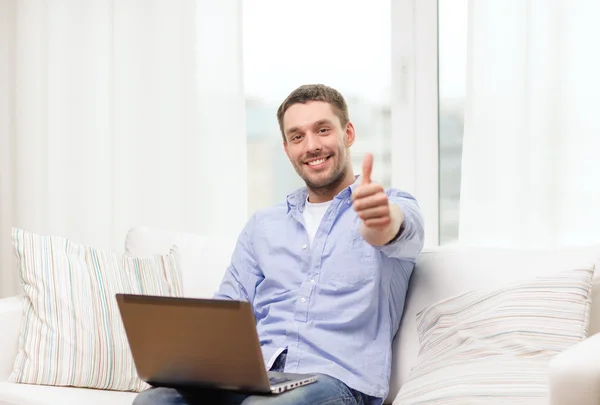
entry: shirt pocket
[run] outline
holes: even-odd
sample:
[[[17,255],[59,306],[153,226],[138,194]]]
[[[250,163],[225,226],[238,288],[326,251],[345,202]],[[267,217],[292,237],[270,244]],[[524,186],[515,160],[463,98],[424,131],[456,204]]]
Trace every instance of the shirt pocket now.
[[[377,264],[375,249],[363,239],[358,230],[351,233],[350,238],[346,238],[339,241],[333,246],[332,251],[322,270],[322,281],[337,284],[356,285],[373,278]]]

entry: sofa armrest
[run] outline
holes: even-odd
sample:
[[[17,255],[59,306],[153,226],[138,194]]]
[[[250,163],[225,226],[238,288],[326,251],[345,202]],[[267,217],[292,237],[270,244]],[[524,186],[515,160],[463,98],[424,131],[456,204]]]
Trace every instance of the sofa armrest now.
[[[595,405],[600,404],[600,332],[569,348],[552,359],[549,372],[550,376],[550,405]]]
[[[7,298],[0,299],[0,381],[5,381],[9,376],[12,371],[14,362],[18,349],[18,341],[20,333],[22,314],[22,296],[15,296]]]

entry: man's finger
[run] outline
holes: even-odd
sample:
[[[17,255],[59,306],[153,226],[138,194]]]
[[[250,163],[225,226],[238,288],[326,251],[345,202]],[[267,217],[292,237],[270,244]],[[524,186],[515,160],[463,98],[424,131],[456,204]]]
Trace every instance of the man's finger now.
[[[359,211],[364,209],[371,208],[379,206],[388,206],[388,198],[386,194],[382,192],[374,194],[354,200],[353,207],[355,210]]]
[[[369,208],[358,211],[358,216],[363,220],[379,218],[389,217],[390,211],[388,206],[378,206],[373,208]]]
[[[375,218],[368,219],[364,221],[365,226],[369,228],[384,228],[388,226],[391,222],[391,218],[388,216],[385,217]]]
[[[366,197],[375,194],[380,193],[384,193],[384,188],[380,185],[376,183],[371,183],[369,184],[361,185],[355,188],[352,194],[352,198],[353,200]]]
[[[373,164],[373,155],[370,153],[366,153],[363,160],[362,173],[363,178],[362,179],[362,183],[365,184],[371,183],[371,175]]]

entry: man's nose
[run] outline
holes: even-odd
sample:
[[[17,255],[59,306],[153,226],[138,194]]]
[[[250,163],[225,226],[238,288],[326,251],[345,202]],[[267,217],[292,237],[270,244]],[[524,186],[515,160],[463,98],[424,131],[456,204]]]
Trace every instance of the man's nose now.
[[[321,139],[317,134],[311,133],[307,133],[306,136],[306,152],[311,153],[317,152],[321,150],[322,146]]]

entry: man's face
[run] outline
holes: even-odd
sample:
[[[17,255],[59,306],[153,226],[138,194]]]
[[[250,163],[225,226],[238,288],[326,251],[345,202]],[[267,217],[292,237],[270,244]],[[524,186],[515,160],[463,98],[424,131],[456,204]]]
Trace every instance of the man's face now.
[[[354,129],[351,123],[342,128],[340,121],[329,103],[318,101],[312,101],[307,103],[297,103],[288,108],[283,117],[283,128],[286,140],[284,147],[287,155],[299,176],[303,179],[308,187],[315,190],[335,189],[343,180],[350,165],[349,148],[354,141]]]

